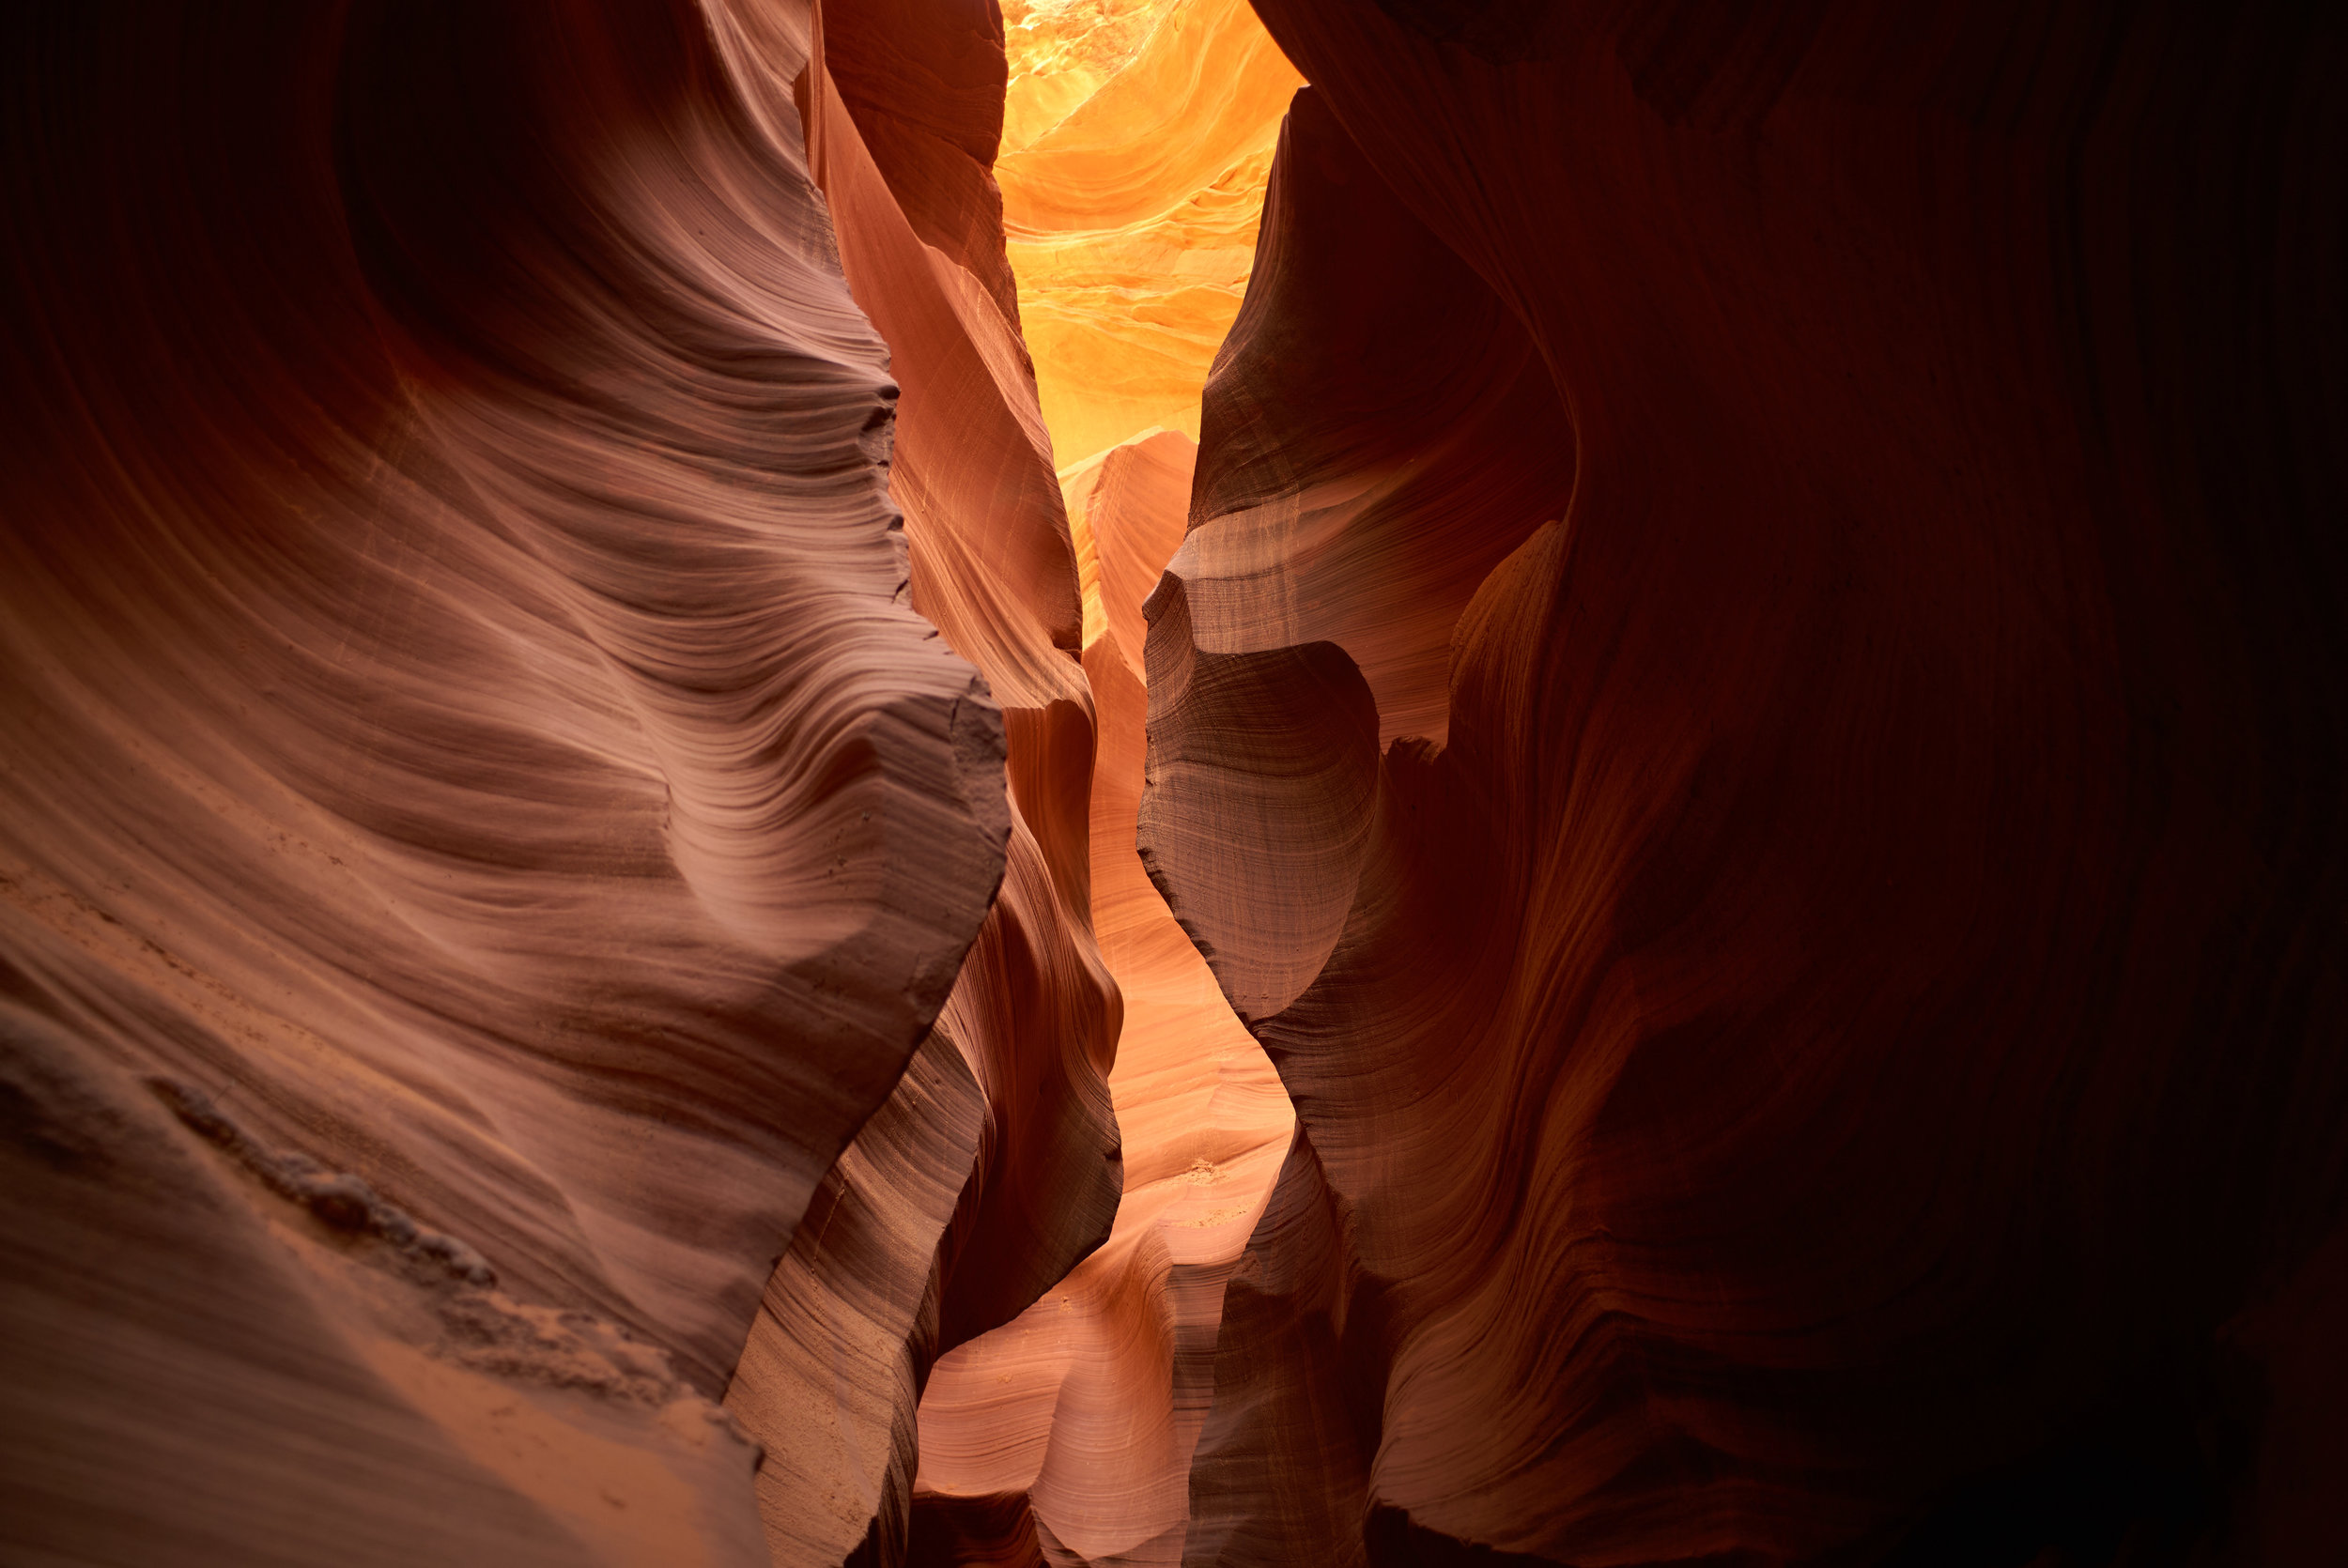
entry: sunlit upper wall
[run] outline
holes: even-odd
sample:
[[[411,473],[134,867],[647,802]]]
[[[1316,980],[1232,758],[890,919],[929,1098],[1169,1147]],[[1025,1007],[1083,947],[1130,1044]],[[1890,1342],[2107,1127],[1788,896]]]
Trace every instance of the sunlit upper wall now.
[[[1065,468],[1155,424],[1198,436],[1198,396],[1213,357],[1239,307],[1252,258],[1268,170],[1282,114],[1301,80],[1242,0],[1004,0],[1011,77],[1001,156],[996,165],[1023,321],[1058,461]]]

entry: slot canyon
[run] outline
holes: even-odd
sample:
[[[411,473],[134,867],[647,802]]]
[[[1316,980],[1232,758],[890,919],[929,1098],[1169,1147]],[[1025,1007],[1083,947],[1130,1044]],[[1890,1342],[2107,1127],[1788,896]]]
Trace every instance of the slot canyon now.
[[[0,636],[0,1564],[528,1568],[2336,1568],[2348,1551],[2348,10],[2270,0],[22,0],[0,17],[8,246]]]

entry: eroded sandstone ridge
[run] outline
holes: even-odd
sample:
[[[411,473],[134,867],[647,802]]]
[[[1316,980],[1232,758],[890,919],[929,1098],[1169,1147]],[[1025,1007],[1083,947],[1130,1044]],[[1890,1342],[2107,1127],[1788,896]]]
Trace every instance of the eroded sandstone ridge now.
[[[916,1560],[1179,1562],[1187,1532],[1187,1471],[1207,1407],[1223,1286],[1268,1198],[1294,1121],[1276,1076],[1148,880],[1135,849],[1146,724],[1141,606],[1182,536],[1191,486],[1197,399],[1213,348],[1237,306],[1280,106],[1298,80],[1244,6],[1081,4],[1014,9],[1008,34],[1001,180],[1012,269],[1072,531],[1083,592],[1082,657],[1100,732],[1089,798],[1091,896],[1101,953],[1125,1007],[1109,1087],[1122,1140],[1124,1188],[1106,1243],[1017,1319],[943,1356],[923,1391],[911,1537]]]
[[[914,233],[823,70],[819,23],[800,6],[27,8],[8,23],[10,447],[0,607],[8,1115],[5,1517],[9,1548],[100,1561],[765,1561],[804,1534],[833,1562],[901,1508],[914,1388],[934,1344],[1012,1316],[1100,1239],[1119,1191],[1105,1070],[1119,1008],[1085,927],[1089,750],[1075,561],[1008,305],[992,213],[952,226],[991,155],[883,123],[891,174],[934,169]],[[815,1453],[768,1402],[816,1358],[839,1452]],[[845,1488],[846,1540],[770,1497],[798,1470]],[[981,26],[980,81],[971,115],[1000,114],[1000,45]],[[949,1220],[993,1265],[949,1271],[939,1234]],[[746,1427],[770,1443],[762,1543]],[[914,32],[953,69],[958,40],[925,17]]]
[[[1005,715],[1012,829],[1002,886],[933,1032],[891,1099],[834,1169],[770,1282],[726,1403],[769,1446],[758,1489],[775,1561],[830,1565],[856,1549],[894,1561],[905,1547],[917,1456],[915,1408],[934,1357],[1018,1314],[1104,1238],[1120,1197],[1120,1150],[1104,1076],[1117,1050],[1121,1004],[1089,927],[1089,798],[1095,747],[1093,706],[1076,648],[1082,619],[1075,558],[1006,282],[987,167],[1000,116],[1003,54],[989,7],[816,8],[805,59],[789,81],[851,291],[889,346],[901,397],[888,485],[904,511],[911,602],[983,676]],[[781,38],[745,36],[744,58],[767,70],[800,59]]]

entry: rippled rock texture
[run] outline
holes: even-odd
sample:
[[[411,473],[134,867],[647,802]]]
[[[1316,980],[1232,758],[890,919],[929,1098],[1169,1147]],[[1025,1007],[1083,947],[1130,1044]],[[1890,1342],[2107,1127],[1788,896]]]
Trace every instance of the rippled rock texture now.
[[[42,0],[0,19],[8,253],[0,566],[0,1559],[116,1564],[1643,1564],[2243,1565],[2340,1560],[2348,1299],[2343,571],[2348,157],[2342,25],[2305,6],[1240,0],[421,0],[188,6]]]
[[[2167,1561],[2329,1561],[2341,1542],[2308,1478],[2342,1473],[2343,1443],[2288,1412],[2339,1379],[2337,1353],[2276,1327],[2337,1298],[2337,1268],[2305,1261],[2341,1211],[2348,1055],[2341,1051],[2341,196],[2339,29],[2285,8],[1517,6],[1262,0],[1266,25],[1309,81],[1283,131],[1254,283],[1207,391],[1189,535],[1149,606],[1150,779],[1140,835],[1155,881],[1280,1071],[1300,1122],[1275,1196],[1228,1288],[1185,1559],[1199,1565],[1467,1561],[1462,1544],[1558,1563]]]
[[[857,1548],[891,1562],[905,1549],[918,1453],[916,1408],[934,1357],[1013,1317],[1102,1242],[1120,1201],[1121,1152],[1104,1076],[1117,1052],[1122,1004],[1090,929],[1089,801],[1096,746],[1094,707],[1078,650],[1083,617],[1075,556],[1012,303],[992,283],[1003,267],[986,166],[999,122],[1003,54],[988,7],[818,9],[807,61],[791,82],[849,286],[890,347],[901,398],[888,485],[904,511],[911,602],[984,677],[1006,719],[1012,828],[1001,889],[930,1037],[890,1099],[835,1168],[770,1282],[727,1403],[769,1446],[758,1490],[777,1563],[834,1564]],[[765,64],[795,58],[770,38],[753,55]]]
[[[903,1517],[914,1393],[935,1347],[1013,1316],[1105,1234],[1120,1185],[1105,1071],[1120,1009],[1089,930],[1085,853],[1091,741],[1075,560],[1014,327],[986,171],[1003,70],[991,11],[845,39],[834,86],[819,19],[796,6],[22,8],[7,22],[9,426],[0,657],[0,960],[7,976],[7,1552],[100,1561],[832,1561]],[[828,1510],[773,1500],[799,1474],[835,1485]],[[842,92],[923,111],[873,115],[869,153]]]
[[[1101,954],[1124,1007],[1109,1085],[1122,1143],[1124,1188],[1105,1244],[1014,1321],[944,1355],[920,1404],[911,1543],[917,1560],[1179,1562],[1186,1534],[1188,1469],[1208,1401],[1223,1285],[1266,1201],[1294,1121],[1275,1074],[1151,884],[1135,850],[1146,730],[1141,606],[1184,532],[1200,385],[1247,276],[1263,179],[1283,105],[1298,81],[1244,4],[1041,7],[1009,13],[1000,182],[1020,317],[1034,361],[1083,588],[1082,659],[1099,734],[1089,799],[1089,884]]]

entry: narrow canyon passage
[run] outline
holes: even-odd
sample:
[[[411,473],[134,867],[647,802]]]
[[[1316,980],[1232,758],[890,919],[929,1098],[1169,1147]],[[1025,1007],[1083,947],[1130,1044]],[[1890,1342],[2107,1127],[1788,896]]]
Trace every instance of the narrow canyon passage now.
[[[2348,20],[2280,0],[19,0],[0,21],[0,1563],[193,1568],[2300,1568],[2348,1561]]]
[[[1242,0],[1188,0],[1119,7],[1080,1],[1005,10],[1008,69],[1003,151],[996,161],[1008,254],[1079,566],[1085,625],[1082,653],[1099,729],[1090,795],[1092,928],[1124,1006],[1110,1088],[1123,1147],[1124,1192],[1105,1244],[1017,1318],[941,1359],[923,1395],[912,1531],[917,1554],[943,1561],[1009,1548],[1085,1561],[1179,1565],[1186,1538],[1189,1462],[1209,1406],[1224,1283],[1260,1218],[1294,1122],[1278,1078],[1150,882],[1135,850],[1147,712],[1141,606],[1185,531],[1203,384],[1245,287],[1274,144],[1297,77]]]
[[[1245,289],[1270,161],[1297,77],[1242,0],[1182,0],[1121,11],[1089,6],[1013,13],[1004,35],[1001,250],[965,220],[983,185],[987,103],[970,93],[944,126],[927,84],[983,77],[981,23],[911,67],[889,11],[820,9],[799,100],[851,290],[890,345],[903,402],[890,487],[905,514],[912,600],[982,672],[1006,708],[1014,822],[1005,896],[938,1022],[935,1043],[960,1054],[994,1112],[1021,1101],[1022,1059],[1081,1049],[1056,1107],[977,1138],[981,1200],[925,1180],[912,1145],[957,1119],[918,1069],[834,1175],[839,1201],[880,1218],[917,1203],[949,1256],[1019,1250],[1040,1264],[1082,1237],[1098,1196],[1069,1184],[1074,1165],[1039,1171],[1015,1199],[1054,1244],[984,1232],[994,1166],[1083,1125],[1104,1061],[1122,1183],[1104,1237],[1064,1280],[1024,1282],[1017,1316],[956,1311],[954,1279],[938,1290],[936,1363],[928,1366],[917,1252],[903,1254],[893,1303],[857,1315],[886,1337],[880,1355],[839,1333],[840,1296],[861,1268],[822,1221],[778,1270],[727,1403],[769,1449],[759,1483],[770,1536],[796,1560],[833,1560],[864,1541],[935,1561],[1001,1552],[1090,1561],[1179,1564],[1187,1533],[1189,1465],[1211,1399],[1223,1285],[1263,1213],[1295,1119],[1276,1075],[1149,879],[1135,848],[1147,715],[1142,605],[1185,532],[1202,388]],[[1049,547],[1062,518],[1043,506],[1043,461],[1057,464],[1073,582]],[[844,1402],[821,1345],[856,1359],[863,1392]],[[1041,962],[1011,941],[1012,920],[1059,951]],[[1005,541],[1028,540],[1017,579],[1002,571]],[[1012,495],[983,489],[988,467],[1019,476]],[[833,1418],[811,1430],[799,1412],[829,1398]],[[921,1386],[918,1427],[907,1426],[904,1396]]]

